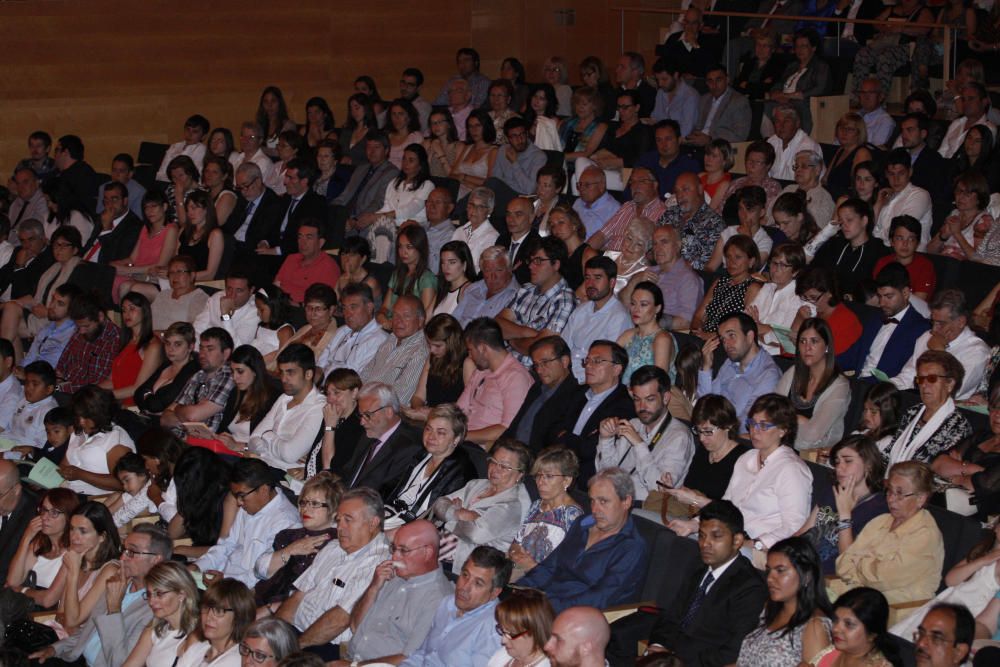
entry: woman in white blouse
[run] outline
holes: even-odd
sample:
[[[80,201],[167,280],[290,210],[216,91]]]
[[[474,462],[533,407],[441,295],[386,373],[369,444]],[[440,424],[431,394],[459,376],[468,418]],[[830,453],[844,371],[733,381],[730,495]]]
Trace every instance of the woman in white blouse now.
[[[377,215],[393,213],[396,228],[410,220],[426,225],[427,221],[425,206],[428,197],[435,187],[431,177],[427,151],[418,143],[410,143],[402,153],[400,175],[387,185],[383,206]],[[376,223],[368,227],[368,241],[372,248],[376,248],[376,236],[385,231],[383,225]],[[389,247],[395,248],[395,230],[394,229]],[[394,252],[390,251],[389,261],[394,261]]]
[[[241,667],[241,644],[248,628],[255,619],[256,609],[253,593],[240,581],[230,578],[214,581],[202,595],[198,631],[190,634],[178,653],[179,657],[174,667]],[[256,664],[267,664],[263,661]]]
[[[145,577],[145,591],[143,595],[153,615],[153,622],[144,629],[122,667],[173,667],[177,663],[180,649],[186,637],[196,629],[199,618],[199,591],[192,576],[184,566],[177,562],[167,561],[155,565]]]
[[[97,495],[110,491],[121,491],[121,482],[112,473],[119,459],[126,454],[135,451],[134,443],[129,435],[111,420],[118,405],[112,392],[90,384],[79,390],[72,398],[72,409],[77,422],[78,431],[70,437],[65,457],[59,468],[59,472],[65,480],[64,487],[85,495]]]
[[[392,101],[388,109],[389,123],[388,137],[390,142],[389,162],[401,170],[404,150],[413,143],[422,143],[423,137],[420,131],[420,122],[419,115],[411,103],[403,98]]]
[[[769,265],[769,281],[762,284],[755,281],[747,290],[745,300],[747,313],[754,319],[757,324],[762,347],[771,355],[779,354],[782,349],[771,325],[789,330],[800,308],[809,304],[796,295],[796,278],[806,265],[806,257],[801,245],[791,242],[781,244],[774,249]]]
[[[832,447],[842,437],[844,420],[850,401],[850,387],[848,381],[836,368],[832,332],[828,324],[820,318],[810,318],[804,321],[798,333],[795,365],[784,373],[775,390],[779,394],[786,396],[792,401],[798,414],[798,430],[794,446],[800,450]]]

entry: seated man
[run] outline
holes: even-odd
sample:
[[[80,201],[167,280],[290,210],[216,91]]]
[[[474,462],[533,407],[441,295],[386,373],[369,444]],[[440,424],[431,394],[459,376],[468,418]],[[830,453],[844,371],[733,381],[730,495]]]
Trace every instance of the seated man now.
[[[96,222],[89,240],[84,235],[84,248],[81,255],[84,260],[106,265],[112,262],[128,258],[138,242],[143,226],[142,219],[129,209],[128,191],[125,185],[114,180],[106,185],[102,194],[103,210]]]
[[[9,299],[17,299],[27,296],[33,296],[42,276],[54,263],[54,257],[48,243],[42,223],[37,220],[29,219],[20,221],[16,228],[16,240],[19,247],[13,251],[7,263],[0,268],[0,295]]]
[[[225,289],[217,292],[209,297],[203,309],[192,323],[198,336],[208,329],[215,327],[221,328],[228,332],[235,346],[248,344],[255,339],[260,320],[253,295],[255,286],[250,276],[239,270],[231,270],[225,280]]]
[[[583,285],[587,300],[581,303],[573,310],[561,335],[571,349],[573,364],[573,372],[579,382],[585,380],[585,372],[582,363],[588,352],[591,343],[597,339],[617,340],[622,333],[632,327],[632,320],[627,309],[614,295],[617,273],[617,265],[609,257],[597,256],[587,261],[584,270],[584,280]]]
[[[269,246],[277,246],[280,242],[280,226],[285,210],[284,202],[264,181],[263,174],[260,167],[252,162],[245,162],[236,169],[234,180],[234,187],[242,196],[223,227],[223,231],[235,239],[235,264],[250,264],[256,257],[256,249],[263,243]]]
[[[531,282],[521,287],[508,307],[501,311],[496,319],[502,330],[504,339],[508,341],[517,359],[523,363],[530,361],[527,353],[532,342],[542,337],[560,333],[564,328],[575,305],[575,297],[559,270],[567,259],[566,245],[552,235],[542,239],[531,253],[530,266]]]
[[[990,355],[990,346],[968,327],[969,309],[964,295],[960,290],[949,289],[937,292],[930,303],[930,330],[921,335],[914,344],[913,353],[902,369],[891,381],[901,390],[913,389],[916,372],[916,361],[928,349],[946,350],[964,366],[965,374],[961,387],[956,391],[955,400],[966,400],[975,393],[983,377]]]
[[[247,121],[241,124],[240,137],[240,146],[241,152],[235,153],[229,156],[229,161],[237,172],[243,163],[253,163],[259,167],[263,185],[271,189],[281,185],[280,177],[273,161],[264,152],[262,148],[264,140],[264,130],[254,121]]]
[[[932,212],[932,203],[929,192],[911,183],[912,171],[910,153],[905,149],[895,149],[889,153],[885,161],[885,172],[888,186],[879,192],[879,197],[883,204],[878,214],[871,236],[881,240],[886,246],[890,246],[890,228],[892,220],[898,216],[909,215],[917,219],[922,227],[917,250],[922,252],[929,242],[933,219]]]
[[[571,352],[565,341],[558,336],[546,336],[534,342],[529,350],[533,370],[538,379],[529,389],[520,409],[503,436],[525,443],[535,455],[551,443],[558,442],[573,426],[576,417],[563,408],[564,405],[576,403],[582,390],[571,370]]]
[[[15,228],[20,220],[31,220],[46,221],[49,217],[49,212],[47,204],[40,186],[40,181],[38,175],[30,166],[20,166],[15,170],[13,178],[15,197],[8,211],[9,217]]]
[[[156,180],[166,182],[170,180],[167,174],[167,167],[172,159],[180,155],[186,155],[192,159],[197,166],[202,165],[206,152],[204,141],[209,132],[210,126],[209,120],[199,114],[191,115],[185,122],[183,129],[183,140],[173,144],[167,149],[156,175]]]
[[[389,139],[383,132],[372,129],[365,137],[366,162],[356,166],[344,191],[330,205],[345,207],[346,219],[345,232],[350,235],[357,235],[375,221],[375,213],[383,207],[387,185],[399,175],[399,170],[388,161]],[[337,236],[336,229],[333,237]]]
[[[456,63],[457,73],[448,79],[433,102],[436,107],[450,103],[450,96],[451,84],[456,81],[461,80],[466,83],[469,91],[471,103],[478,107],[486,101],[490,83],[490,79],[480,72],[480,56],[475,49],[468,47],[462,47],[456,53]]]
[[[514,193],[521,195],[529,195],[534,193],[537,173],[546,163],[547,158],[545,153],[531,142],[528,133],[529,123],[518,115],[504,122],[503,131],[507,139],[507,145],[501,147],[497,154],[491,177],[497,179]]]
[[[631,191],[632,199],[621,206],[599,231],[592,235],[586,242],[595,250],[620,251],[627,226],[634,218],[643,217],[653,221],[658,220],[665,210],[665,204],[658,194],[657,180],[649,168],[636,166],[631,173],[628,184]]]
[[[571,607],[558,614],[553,623],[551,635],[544,647],[545,652],[554,667],[608,667],[605,654],[610,637],[610,629],[604,616],[598,609],[591,607]]]
[[[301,527],[299,513],[278,486],[273,471],[266,463],[258,459],[242,458],[232,466],[228,488],[240,507],[227,536],[223,537],[202,556],[188,567],[206,573],[212,572],[217,576],[237,579],[252,589],[259,579],[254,569],[258,558],[271,549],[274,535],[284,529]]]
[[[698,146],[707,146],[712,140],[721,139],[734,143],[746,141],[750,133],[751,111],[749,102],[744,95],[730,87],[730,81],[726,68],[720,64],[707,67],[705,81],[709,92],[701,96],[698,118],[694,131],[685,136],[683,142]]]
[[[29,156],[19,160],[15,168],[15,172],[24,167],[31,168],[43,183],[59,174],[53,159],[49,154],[52,147],[52,139],[50,134],[44,131],[34,131],[28,137],[27,143]]]
[[[666,209],[658,220],[657,226],[670,225],[678,230],[681,240],[680,254],[693,269],[700,270],[705,268],[711,258],[712,254],[726,224],[722,217],[705,202],[703,187],[696,173],[686,172],[677,177],[675,191],[677,205]]]
[[[251,433],[246,449],[273,467],[286,471],[299,465],[317,439],[323,422],[323,410],[327,399],[317,387],[317,372],[313,351],[303,343],[291,343],[277,355],[277,365],[283,393]]]
[[[636,166],[646,168],[655,177],[659,194],[665,196],[673,191],[676,179],[681,173],[690,172],[698,173],[702,171],[700,162],[694,159],[681,150],[681,140],[684,136],[677,121],[670,118],[657,123],[653,127],[655,143],[655,150],[647,152],[638,159]],[[658,216],[654,216],[649,219],[656,220]]]
[[[773,391],[781,376],[781,372],[769,354],[759,347],[757,325],[751,317],[741,312],[728,315],[720,321],[717,334],[706,341],[702,346],[703,364],[698,373],[698,384],[697,395],[718,394],[728,399],[736,409],[738,423],[742,426],[750,406],[757,397]],[[721,343],[727,357],[715,378],[711,377],[714,353]]]
[[[945,603],[938,603],[933,605],[923,618],[913,636],[914,642],[915,664],[919,667],[956,667],[967,664],[976,630],[976,621],[968,608],[961,604]]]
[[[68,637],[31,655],[31,659],[46,662],[54,658],[69,664],[82,659],[88,667],[118,667],[124,664],[143,631],[153,620],[153,613],[145,598],[147,594],[145,579],[154,566],[171,560],[173,547],[170,538],[163,531],[152,524],[138,524],[124,540],[119,573],[107,582],[107,593],[98,600],[89,618]]]
[[[350,638],[345,659],[333,664],[339,667],[349,667],[349,660],[398,665],[409,655],[414,653],[428,635],[434,617],[426,610],[438,607],[444,599],[453,594],[453,586],[444,575],[438,561],[439,539],[436,527],[427,520],[417,520],[404,525],[395,532],[390,548],[392,557],[377,566],[368,586],[350,611]]]
[[[376,567],[390,558],[390,545],[382,531],[384,511],[382,500],[373,489],[361,487],[344,493],[336,512],[338,529],[336,540],[332,540],[321,549],[307,570],[295,580],[293,594],[281,604],[275,615],[292,624],[302,633],[299,639],[300,646],[328,660],[339,659],[339,644],[352,639],[351,612],[376,572]]]
[[[984,125],[989,128],[996,139],[997,127],[987,118],[991,102],[989,93],[984,84],[974,81],[968,81],[960,90],[960,96],[962,100],[962,113],[959,117],[952,121],[947,130],[938,152],[945,158],[951,158],[962,146],[968,130],[975,125]]]
[[[322,221],[315,219],[306,219],[299,224],[297,234],[298,252],[287,256],[284,260],[275,278],[274,284],[279,287],[288,294],[292,303],[297,306],[303,305],[306,289],[313,284],[320,283],[335,288],[340,276],[340,269],[333,257],[323,250],[325,240],[326,226]]]
[[[673,120],[678,126],[678,137],[684,137],[692,132],[698,119],[699,101],[699,93],[685,81],[683,68],[678,58],[658,58],[652,66],[657,85],[656,101],[651,116],[653,121]]]
[[[612,416],[601,421],[595,465],[598,471],[610,468],[620,468],[630,473],[635,491],[635,501],[642,502],[651,491],[657,490],[657,482],[661,481],[671,487],[682,487],[695,452],[695,445],[690,428],[669,414],[671,383],[667,372],[658,366],[646,365],[635,370],[628,382],[637,417],[630,420]]]
[[[62,354],[76,330],[76,324],[70,316],[70,312],[73,301],[84,293],[79,286],[66,282],[53,290],[46,311],[48,322],[35,336],[30,347],[20,362],[25,366],[36,361],[45,361],[54,367],[58,362]]]
[[[500,646],[500,637],[495,630],[495,611],[498,596],[509,581],[513,565],[502,552],[490,546],[479,546],[473,550],[464,564],[455,586],[455,595],[444,598],[437,606],[429,632],[420,646],[401,663],[401,667],[449,667],[453,665],[485,665]]]
[[[360,373],[363,382],[382,382],[393,386],[400,401],[408,405],[415,391],[429,353],[426,339],[423,332],[426,314],[422,302],[417,297],[410,295],[401,295],[393,305],[392,333],[379,347],[371,360]]]
[[[374,297],[370,286],[364,283],[349,283],[340,291],[340,302],[345,325],[339,328],[327,346],[320,354],[317,364],[324,377],[337,368],[349,368],[358,373],[371,361],[379,347],[384,343],[389,334],[383,330],[375,319]]]
[[[517,414],[532,383],[531,375],[506,348],[500,325],[492,318],[479,318],[474,320],[465,328],[463,339],[475,369],[466,382],[465,387],[457,402],[458,407],[468,416],[468,427],[467,440],[478,444],[488,451],[507,428]]]
[[[885,96],[880,83],[877,78],[871,77],[862,81],[858,94],[861,107],[858,113],[864,120],[867,136],[867,142],[883,150],[887,147],[889,141],[895,131],[895,122],[883,106]]]
[[[541,238],[540,234],[533,228],[532,223],[534,216],[533,202],[529,198],[519,196],[512,199],[506,204],[506,230],[498,235],[495,244],[507,248],[507,255],[515,277],[519,283],[523,284],[530,281],[530,268],[529,259],[531,254]]]
[[[412,468],[418,452],[422,452],[420,434],[416,429],[401,421],[399,401],[395,392],[389,385],[377,382],[363,384],[358,394],[358,407],[368,440],[363,439],[356,444],[353,455],[342,471],[338,471],[348,487],[390,488],[396,484],[400,476]]]
[[[790,104],[779,104],[774,108],[773,115],[775,134],[766,140],[774,148],[775,159],[768,174],[773,178],[786,181],[790,181],[794,179],[793,167],[796,154],[803,150],[810,150],[822,156],[822,151],[818,144],[803,130],[800,116],[795,107]]]
[[[653,237],[653,254],[656,265],[633,276],[617,297],[625,304],[629,304],[633,290],[638,283],[645,281],[653,282],[660,287],[664,300],[663,312],[660,317],[660,323],[663,328],[670,330],[687,329],[704,295],[704,281],[681,256],[680,232],[670,224],[654,228]]]
[[[630,513],[634,497],[634,488],[630,474],[619,468],[608,468],[597,473],[587,484],[592,512],[576,519],[570,527],[563,541],[542,561],[517,582],[517,587],[536,588],[545,592],[554,609],[559,612],[573,606],[586,605],[602,609],[613,605],[637,601],[646,571],[650,548],[635,526]]]
[[[63,135],[57,141],[54,151],[54,162],[58,174],[51,179],[55,186],[54,202],[62,210],[77,210],[92,217],[96,214],[96,195],[99,184],[96,173],[90,164],[85,161],[85,146],[80,137],[75,135]]]
[[[0,571],[7,572],[16,553],[22,537],[29,525],[37,516],[37,509],[41,500],[38,493],[22,483],[17,466],[13,461],[0,459],[0,482],[9,492],[0,498],[0,513],[4,518],[0,531]]]
[[[758,625],[760,613],[769,594],[760,574],[740,551],[745,541],[743,515],[730,501],[716,500],[701,508],[698,538],[701,559],[706,567],[689,580],[673,608],[662,611],[655,621],[649,636],[648,656],[674,654],[687,664],[724,665],[735,663],[744,637]]]
[[[222,413],[235,386],[229,361],[234,346],[232,338],[226,330],[216,327],[203,331],[199,344],[198,360],[201,368],[188,380],[175,402],[166,408],[160,416],[160,425],[165,428],[170,428],[178,432],[185,422],[202,422],[211,430],[216,429],[222,420]]]
[[[479,261],[483,279],[472,284],[465,291],[458,305],[452,314],[463,327],[478,317],[495,317],[513,300],[520,287],[511,270],[507,249],[495,245],[486,248],[481,254]]]
[[[621,206],[617,199],[607,191],[607,176],[602,168],[592,165],[582,171],[577,182],[579,196],[572,206],[573,210],[577,212],[586,230],[586,237],[590,238],[597,234],[609,219],[614,216]]]
[[[435,271],[440,265],[440,251],[443,245],[452,240],[457,223],[451,217],[455,207],[454,197],[449,189],[445,187],[436,187],[428,196],[425,205],[426,223],[423,224],[427,235],[428,243],[428,267]]]
[[[131,155],[127,153],[119,153],[113,157],[111,165],[111,181],[101,184],[98,191],[97,206],[97,213],[100,214],[103,210],[103,192],[111,182],[118,182],[125,186],[128,192],[128,208],[141,220],[143,216],[142,202],[146,192],[146,188],[134,179],[134,161]],[[202,165],[201,158],[196,164]]]
[[[76,327],[76,331],[69,340],[55,367],[60,390],[66,393],[73,393],[87,384],[97,384],[109,376],[112,363],[121,346],[121,333],[119,327],[105,317],[105,313],[98,298],[92,294],[82,294],[71,302],[69,315]]]

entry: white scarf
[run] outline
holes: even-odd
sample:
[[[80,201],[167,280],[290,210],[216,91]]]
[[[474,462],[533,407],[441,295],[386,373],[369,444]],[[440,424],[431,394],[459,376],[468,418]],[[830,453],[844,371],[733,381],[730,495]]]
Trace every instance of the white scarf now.
[[[891,445],[889,452],[889,460],[887,469],[896,463],[911,460],[914,452],[930,439],[947,418],[955,411],[956,407],[953,399],[949,397],[945,402],[923,427],[919,427],[921,417],[926,410],[926,406],[922,405],[912,420],[905,429],[901,431]]]

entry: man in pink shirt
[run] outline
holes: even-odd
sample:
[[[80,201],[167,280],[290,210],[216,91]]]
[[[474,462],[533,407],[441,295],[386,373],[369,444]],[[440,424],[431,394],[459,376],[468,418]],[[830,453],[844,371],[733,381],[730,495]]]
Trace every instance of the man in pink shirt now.
[[[307,219],[300,224],[297,235],[297,240],[299,252],[289,255],[284,261],[275,279],[275,284],[288,294],[295,305],[301,305],[307,288],[314,283],[322,283],[334,288],[340,276],[340,269],[336,261],[322,249],[325,241],[322,221],[314,219]]]
[[[494,319],[482,317],[469,322],[463,336],[470,358],[476,366],[456,404],[469,418],[467,439],[480,445],[489,450],[497,438],[501,436],[516,416],[533,382],[533,378],[525,367],[506,350],[501,329]]]

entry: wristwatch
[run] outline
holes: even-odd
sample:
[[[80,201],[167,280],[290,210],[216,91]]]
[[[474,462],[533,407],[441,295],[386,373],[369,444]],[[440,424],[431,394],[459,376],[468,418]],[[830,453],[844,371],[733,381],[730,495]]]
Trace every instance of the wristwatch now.
[[[324,426],[324,431],[327,432],[334,432],[336,431],[336,427],[334,426]]]
[[[765,551],[767,549],[762,541],[758,539],[754,541],[753,546],[755,550],[761,551]]]
[[[230,321],[231,317],[231,314],[227,313],[223,313],[221,316],[222,321]]]

